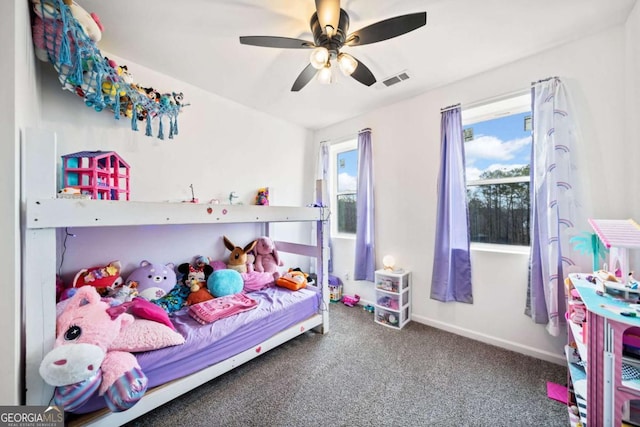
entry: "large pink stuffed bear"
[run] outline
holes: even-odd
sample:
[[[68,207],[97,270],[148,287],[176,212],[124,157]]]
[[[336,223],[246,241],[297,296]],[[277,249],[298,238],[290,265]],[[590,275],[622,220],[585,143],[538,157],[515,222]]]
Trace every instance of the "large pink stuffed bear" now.
[[[285,265],[281,259],[280,259],[274,243],[269,237],[264,236],[258,238],[254,250],[255,254],[254,271],[261,272],[269,272],[273,274],[274,280],[276,280],[280,277],[280,273],[278,271],[278,267]]]
[[[94,286],[84,286],[79,288],[73,297],[69,299],[67,304],[57,320],[57,338],[53,349],[44,357],[39,370],[41,376],[49,384],[55,386],[54,403],[63,407],[65,411],[73,411],[86,403],[96,390],[105,400],[109,408],[115,412],[126,410],[135,404],[146,392],[148,381],[132,353],[120,351],[110,351],[110,347],[124,327],[132,323],[135,319],[130,314],[111,310],[109,303],[102,301]]]

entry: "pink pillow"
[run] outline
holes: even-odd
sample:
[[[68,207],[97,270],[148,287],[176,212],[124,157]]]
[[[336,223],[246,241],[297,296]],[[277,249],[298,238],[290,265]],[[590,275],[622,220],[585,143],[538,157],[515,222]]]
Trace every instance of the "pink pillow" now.
[[[110,347],[110,350],[137,352],[148,351],[176,345],[180,345],[185,342],[185,338],[177,332],[173,330],[161,323],[151,320],[136,318],[134,322],[124,327],[119,335]]]
[[[140,318],[156,321],[169,327],[175,331],[175,327],[168,317],[168,313],[161,307],[141,297],[136,297],[131,301],[131,305],[128,308],[128,312],[133,315]]]

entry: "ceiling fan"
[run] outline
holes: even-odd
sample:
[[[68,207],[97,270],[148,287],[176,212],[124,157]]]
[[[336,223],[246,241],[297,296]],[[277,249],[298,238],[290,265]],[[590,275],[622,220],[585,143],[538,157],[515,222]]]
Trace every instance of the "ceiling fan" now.
[[[366,86],[370,86],[376,82],[374,75],[363,63],[351,55],[340,51],[343,46],[359,46],[378,42],[399,36],[426,25],[426,12],[416,13],[398,16],[377,22],[347,35],[349,24],[349,15],[345,10],[340,8],[340,0],[315,0],[316,11],[312,16],[310,22],[311,31],[313,35],[314,42],[293,38],[270,36],[240,36],[240,44],[277,48],[304,49],[313,49],[310,58],[310,62],[299,75],[290,90],[296,92],[303,88],[317,74],[317,79],[323,83],[330,83],[332,79],[331,61],[337,62],[339,67],[344,74],[349,75]]]

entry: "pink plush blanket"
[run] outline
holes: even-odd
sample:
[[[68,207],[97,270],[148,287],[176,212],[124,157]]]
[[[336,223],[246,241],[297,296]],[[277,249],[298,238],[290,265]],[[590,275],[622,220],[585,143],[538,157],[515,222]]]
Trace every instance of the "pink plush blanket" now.
[[[241,293],[216,298],[189,306],[188,311],[190,316],[198,322],[202,324],[208,324],[220,319],[234,315],[257,307],[257,302],[253,299]]]

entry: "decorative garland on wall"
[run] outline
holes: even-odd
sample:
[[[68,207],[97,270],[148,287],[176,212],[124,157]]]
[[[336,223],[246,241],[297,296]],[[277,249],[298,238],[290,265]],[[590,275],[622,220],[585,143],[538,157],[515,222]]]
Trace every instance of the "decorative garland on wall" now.
[[[53,64],[63,89],[73,92],[84,100],[85,105],[99,111],[106,109],[113,111],[115,120],[123,117],[130,118],[132,130],[138,131],[138,121],[146,123],[145,135],[152,136],[152,120],[158,120],[158,138],[164,139],[163,120],[168,122],[168,136],[171,140],[178,132],[178,115],[184,106],[182,93],[171,92],[161,93],[150,87],[142,87],[134,83],[125,65],[119,66],[113,61],[103,56],[96,44],[101,39],[102,27],[97,15],[88,13],[72,0],[32,0],[34,14],[32,28],[36,56],[41,60]]]

